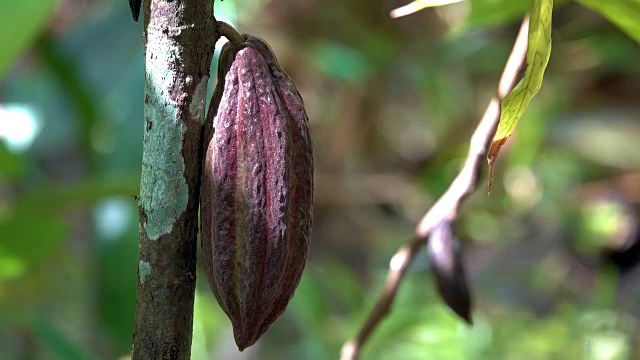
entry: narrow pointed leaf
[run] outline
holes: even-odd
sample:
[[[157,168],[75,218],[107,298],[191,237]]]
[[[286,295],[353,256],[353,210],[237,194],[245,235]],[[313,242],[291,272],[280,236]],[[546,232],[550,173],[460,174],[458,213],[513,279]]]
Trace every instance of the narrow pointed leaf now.
[[[524,77],[504,99],[501,103],[501,115],[499,125],[487,156],[489,162],[491,174],[496,159],[502,146],[513,132],[519,120],[532,99],[540,89],[544,73],[549,60],[551,49],[551,24],[553,4],[553,0],[534,0],[532,6],[529,25],[528,40],[528,48],[526,58],[526,69]]]

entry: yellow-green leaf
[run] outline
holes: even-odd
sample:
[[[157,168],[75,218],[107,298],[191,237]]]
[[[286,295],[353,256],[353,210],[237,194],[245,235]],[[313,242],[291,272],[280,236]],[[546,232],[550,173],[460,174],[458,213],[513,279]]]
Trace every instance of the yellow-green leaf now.
[[[599,13],[624,31],[629,36],[637,42],[640,43],[640,0],[608,0],[604,1],[600,0],[577,0],[577,2]]]
[[[0,80],[12,64],[22,51],[24,51],[37,35],[46,25],[49,19],[53,14],[57,2],[54,0],[13,0],[0,2],[0,45]]]
[[[534,0],[532,6],[530,17],[528,36],[528,48],[526,56],[526,69],[524,77],[505,98],[501,104],[501,116],[499,125],[490,150],[487,156],[490,164],[490,172],[501,147],[513,132],[517,123],[531,100],[537,93],[541,86],[543,75],[549,59],[551,48],[551,24],[553,0]]]

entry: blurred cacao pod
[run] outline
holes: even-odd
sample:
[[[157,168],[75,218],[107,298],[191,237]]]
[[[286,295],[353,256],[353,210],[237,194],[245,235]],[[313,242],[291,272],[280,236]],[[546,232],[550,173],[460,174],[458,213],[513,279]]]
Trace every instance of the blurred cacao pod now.
[[[279,65],[270,47],[260,38],[244,34],[245,42],[240,44],[227,43],[222,49],[219,61],[218,82],[209,111],[205,132],[206,145],[201,193],[202,242],[206,275],[217,301],[231,320],[236,343],[241,350],[255,343],[285,309],[300,281],[308,253],[311,232],[313,187],[313,147],[303,101],[292,81]]]

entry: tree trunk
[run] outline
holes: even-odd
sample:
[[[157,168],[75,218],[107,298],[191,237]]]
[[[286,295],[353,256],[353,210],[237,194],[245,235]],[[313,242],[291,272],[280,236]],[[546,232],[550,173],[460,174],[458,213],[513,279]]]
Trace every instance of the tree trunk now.
[[[135,321],[132,350],[132,359],[189,359],[192,339],[193,307],[196,277],[196,260],[199,194],[201,169],[202,125],[204,118],[207,86],[216,37],[214,25],[213,0],[145,0],[143,6],[146,67],[145,76],[145,113],[142,172],[139,207],[139,261]]]

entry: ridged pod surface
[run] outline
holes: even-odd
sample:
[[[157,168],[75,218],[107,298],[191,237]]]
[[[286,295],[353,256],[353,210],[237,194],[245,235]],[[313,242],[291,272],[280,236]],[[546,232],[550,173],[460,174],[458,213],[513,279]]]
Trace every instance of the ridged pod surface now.
[[[231,320],[236,343],[241,350],[255,343],[285,309],[300,281],[309,249],[312,218],[313,178],[313,147],[303,101],[292,81],[279,65],[271,49],[263,39],[244,34],[245,42],[238,45],[228,43],[224,46],[219,59],[218,82],[209,111],[205,132],[205,153],[201,194],[202,241],[204,256],[204,266],[208,281],[219,304]]]

